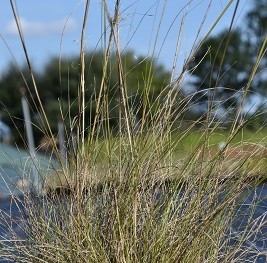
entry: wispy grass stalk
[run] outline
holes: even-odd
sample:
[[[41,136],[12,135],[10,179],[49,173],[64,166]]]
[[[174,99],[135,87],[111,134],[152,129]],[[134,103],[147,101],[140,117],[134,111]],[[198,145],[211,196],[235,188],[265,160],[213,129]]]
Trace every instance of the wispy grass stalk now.
[[[247,196],[246,191],[263,179],[261,174],[249,174],[247,170],[252,153],[238,158],[231,156],[231,142],[246,123],[237,124],[238,114],[224,145],[221,149],[216,149],[211,142],[213,135],[220,131],[220,120],[216,123],[208,117],[202,133],[190,152],[177,153],[177,149],[190,134],[194,132],[197,121],[192,123],[182,130],[179,123],[183,121],[182,117],[190,105],[190,98],[179,99],[182,81],[194,53],[187,59],[180,75],[174,77],[175,61],[171,78],[158,96],[152,100],[147,96],[152,89],[152,81],[154,77],[153,66],[149,61],[144,79],[145,83],[142,100],[137,108],[143,110],[139,125],[135,126],[135,115],[130,107],[127,85],[127,73],[124,69],[119,35],[120,15],[120,1],[116,0],[113,13],[109,10],[106,1],[102,1],[104,30],[103,35],[103,68],[99,91],[89,104],[96,105],[95,115],[90,117],[93,121],[90,127],[86,126],[85,77],[86,63],[84,45],[84,36],[90,1],[86,1],[81,40],[80,61],[80,81],[78,89],[79,115],[70,130],[76,131],[76,144],[68,144],[69,159],[66,166],[61,163],[61,171],[57,171],[45,180],[46,193],[40,197],[25,193],[23,200],[13,199],[21,205],[21,226],[25,234],[24,240],[17,236],[9,222],[3,220],[2,225],[7,224],[14,235],[10,241],[0,239],[0,251],[3,256],[21,262],[189,262],[237,262],[247,254],[253,252],[251,246],[243,246],[263,225],[260,218],[256,218],[261,224],[254,225],[252,210],[246,210],[248,217],[247,224],[240,234],[236,234],[233,227],[239,215],[240,206]],[[119,100],[117,108],[119,112],[118,131],[114,133],[109,125],[110,115],[110,103],[108,79],[114,72],[110,65],[113,47],[115,47]],[[45,120],[41,127],[48,137],[53,135],[34,79],[18,17],[12,1],[10,1],[16,20],[24,50],[28,63],[42,115]],[[247,87],[248,90],[260,61],[265,53],[265,41]],[[60,154],[53,140],[54,151],[60,163]],[[164,14],[163,8],[157,32],[158,36]],[[179,35],[174,61],[176,60],[180,39]],[[222,15],[233,2],[229,1]],[[67,134],[68,141],[72,139],[72,134]],[[219,22],[220,16],[211,29]],[[202,41],[195,52],[201,47]]]

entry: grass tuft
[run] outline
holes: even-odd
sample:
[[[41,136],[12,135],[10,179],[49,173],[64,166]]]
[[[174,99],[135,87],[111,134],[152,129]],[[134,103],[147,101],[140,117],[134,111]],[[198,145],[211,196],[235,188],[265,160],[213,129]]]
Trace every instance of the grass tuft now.
[[[79,113],[76,117],[70,132],[66,134],[68,159],[66,166],[62,159],[55,139],[52,140],[53,152],[61,167],[44,178],[44,188],[42,194],[25,193],[23,199],[13,198],[20,210],[20,226],[25,234],[24,238],[19,237],[14,230],[14,222],[4,220],[4,215],[0,214],[1,226],[7,226],[12,234],[11,240],[0,239],[0,253],[2,257],[20,262],[165,262],[242,262],[249,255],[255,253],[254,248],[246,243],[264,227],[260,217],[254,220],[253,213],[256,203],[244,211],[240,208],[253,189],[266,179],[266,145],[261,145],[250,138],[235,139],[246,129],[244,125],[234,121],[232,128],[229,132],[222,131],[220,121],[216,122],[208,117],[201,129],[195,130],[201,119],[185,125],[184,113],[191,106],[189,98],[181,99],[181,86],[186,73],[186,69],[194,54],[186,60],[183,70],[177,79],[173,77],[162,89],[160,95],[152,99],[148,96],[153,88],[151,84],[154,77],[153,65],[147,63],[146,75],[142,76],[145,83],[140,101],[135,101],[142,117],[137,121],[129,99],[127,77],[123,63],[119,32],[121,9],[121,2],[117,0],[112,11],[107,5],[106,1],[102,1],[103,15],[103,23],[106,27],[103,33],[104,49],[102,76],[98,93],[92,101],[96,107],[91,126],[86,127],[85,76],[86,61],[84,54],[84,37],[90,1],[85,1],[85,9],[81,40],[80,63],[80,81],[78,88]],[[117,126],[114,130],[110,125],[110,102],[108,80],[114,72],[109,67],[112,55],[116,53],[116,62],[118,82],[117,92],[119,93]],[[44,118],[40,128],[48,138],[54,138],[47,118],[32,74],[38,105]],[[13,9],[26,57],[27,51],[17,13]],[[246,223],[236,230],[241,213],[245,213]],[[156,36],[158,35],[164,14],[163,8]],[[256,72],[253,68],[249,85]],[[33,72],[28,59],[29,71]],[[217,146],[222,141],[222,147]]]

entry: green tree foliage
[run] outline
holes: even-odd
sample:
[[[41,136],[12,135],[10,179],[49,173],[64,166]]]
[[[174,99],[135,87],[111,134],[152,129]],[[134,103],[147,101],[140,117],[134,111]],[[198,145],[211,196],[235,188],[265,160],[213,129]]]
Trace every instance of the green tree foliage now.
[[[246,16],[247,26],[254,39],[258,42],[262,42],[265,37],[266,37],[267,27],[267,2],[264,0],[254,0],[252,4],[251,10],[248,12]]]
[[[249,44],[243,40],[241,31],[237,30],[231,32],[228,38],[227,30],[215,36],[212,36],[207,39],[196,54],[194,59],[191,64],[192,80],[192,84],[196,92],[194,96],[194,100],[204,104],[210,101],[216,102],[221,108],[228,109],[236,107],[239,101],[240,93],[246,86],[252,66]]]
[[[59,116],[61,110],[65,116],[69,116],[73,119],[79,115],[79,106],[80,104],[78,100],[80,75],[79,57],[73,57],[69,58],[65,58],[60,61],[56,58],[51,60],[46,67],[40,81],[40,88],[47,113],[51,118],[52,123],[55,123],[57,116]],[[151,102],[158,96],[166,83],[169,79],[170,75],[161,65],[158,66],[154,64],[152,59],[143,57],[135,58],[132,52],[128,52],[122,55],[121,60],[124,85],[127,90],[127,95],[129,104],[134,114],[141,118],[143,106],[144,97]],[[102,52],[95,52],[86,55],[85,83],[86,87],[86,105],[87,125],[90,125],[95,115],[96,101],[98,97],[100,87],[103,74],[104,62],[104,58]],[[118,117],[120,96],[120,91],[118,73],[118,62],[115,54],[113,54],[107,66],[107,72],[104,86],[107,99],[108,99],[110,124],[116,126]]]
[[[267,2],[264,0],[254,0],[251,8],[249,12],[247,13],[246,18],[249,40],[251,46],[254,50],[254,59],[255,61],[259,50],[260,50],[264,40],[267,34]],[[267,84],[266,72],[267,64],[267,58],[266,54],[262,59],[261,64],[259,67],[256,77],[254,81],[254,85],[257,86],[258,92],[262,95],[267,96],[267,88],[266,90]]]
[[[11,127],[17,126],[13,129],[14,141],[21,141],[23,136],[25,139],[25,134],[22,108],[21,99],[21,95],[20,88],[25,86],[28,92],[32,96],[28,96],[28,102],[32,110],[36,113],[36,108],[34,103],[35,99],[35,95],[31,83],[31,78],[27,66],[23,66],[19,69],[17,65],[11,63],[8,68],[2,73],[0,81],[0,110],[1,118]],[[37,73],[36,75],[37,79],[38,79]]]
[[[157,65],[152,58],[139,57],[135,57],[132,52],[125,52],[121,57],[121,67],[123,83],[120,83],[118,75],[118,63],[116,54],[112,54],[107,65],[107,72],[104,82],[104,91],[101,100],[107,100],[108,108],[108,122],[114,130],[118,126],[119,107],[121,103],[121,84],[126,88],[129,110],[137,119],[142,117],[143,111],[153,108],[153,103],[167,84],[170,78],[170,73],[161,65]],[[57,126],[58,118],[63,118],[68,129],[78,119],[81,113],[79,97],[80,91],[80,60],[79,56],[73,56],[60,59],[57,57],[51,58],[40,74],[36,75],[39,93],[53,132],[57,134]],[[102,52],[86,53],[85,62],[85,98],[86,126],[90,127],[94,118],[96,110],[96,103],[100,90],[104,66],[104,56]],[[9,70],[5,72],[0,80],[0,98],[2,105],[5,105],[11,115],[16,118],[22,119],[22,112],[20,100],[21,96],[17,89],[25,84],[16,67],[12,66]],[[26,93],[33,111],[33,120],[38,126],[42,121],[43,117],[38,111],[38,107],[34,107],[35,98],[33,89],[29,87],[30,92]],[[5,120],[8,120],[8,114],[3,116]],[[38,140],[41,139],[37,131],[36,135]],[[23,129],[22,122],[19,130]],[[31,101],[31,93],[33,97],[33,101]],[[28,79],[30,77],[25,73]],[[156,112],[156,105],[154,108]]]
[[[208,111],[208,107],[213,107],[219,109],[220,113],[228,111],[228,117],[239,104],[242,92],[248,83],[252,69],[256,62],[260,48],[266,35],[267,25],[267,2],[263,0],[255,0],[251,2],[251,7],[245,17],[242,28],[234,29],[229,35],[228,29],[216,35],[210,36],[197,51],[189,69],[191,73],[191,84],[194,90],[193,103],[199,102],[198,113],[202,114]],[[250,83],[248,99],[252,99],[258,96],[266,96],[267,92],[267,80],[265,76],[267,61],[266,54],[262,60],[258,70],[253,79],[252,83]]]

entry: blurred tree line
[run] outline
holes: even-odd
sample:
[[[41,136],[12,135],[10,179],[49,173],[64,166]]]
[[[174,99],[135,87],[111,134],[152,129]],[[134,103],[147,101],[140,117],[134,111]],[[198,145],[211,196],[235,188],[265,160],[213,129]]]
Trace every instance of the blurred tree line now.
[[[80,58],[78,54],[77,56],[59,59],[58,57],[51,58],[44,68],[42,72],[35,72],[35,78],[41,100],[53,132],[57,133],[58,120],[62,118],[69,129],[81,113],[79,97],[80,87]],[[127,84],[128,102],[134,116],[136,116],[137,120],[142,118],[144,104],[153,102],[160,94],[163,96],[163,90],[170,81],[170,72],[166,70],[163,66],[155,63],[152,58],[146,57],[136,57],[133,52],[129,51],[122,54],[121,59],[125,83]],[[14,65],[10,65],[2,75],[0,83],[1,117],[12,127],[16,126],[14,133],[16,143],[21,141],[21,137],[25,138],[20,88],[26,85],[28,90],[26,96],[32,112],[32,121],[35,125],[34,132],[37,141],[40,141],[43,132],[38,128],[44,119],[41,113],[29,72],[26,66],[21,69]],[[103,74],[104,62],[104,54],[101,52],[89,52],[85,58],[85,97],[86,127],[90,128],[96,111],[96,104]],[[110,127],[115,131],[118,127],[118,123],[120,96],[118,73],[118,65],[116,55],[112,54],[107,65],[107,74],[105,80],[105,93],[108,99],[109,115],[109,121]]]
[[[250,8],[239,27],[224,30],[216,35],[211,35],[204,41],[199,49],[197,49],[193,59],[188,68],[191,75],[189,84],[192,90],[192,103],[198,105],[197,109],[198,115],[213,111],[218,118],[224,113],[225,119],[231,122],[230,118],[235,118],[235,114],[238,106],[242,103],[242,97],[246,90],[249,91],[246,101],[247,109],[257,100],[263,102],[267,94],[267,70],[267,58],[266,53],[263,57],[251,84],[247,89],[250,76],[257,59],[267,33],[267,1],[263,0],[255,0],[250,2]],[[267,113],[261,115],[261,121],[263,124]]]
[[[223,114],[228,122],[235,113],[242,100],[242,95],[246,90],[250,75],[257,59],[257,56],[266,36],[267,28],[267,2],[263,0],[254,0],[251,4],[250,8],[245,17],[241,27],[223,31],[216,35],[211,35],[195,50],[194,57],[188,65],[187,69],[190,75],[190,81],[183,87],[184,97],[188,96],[188,86],[190,91],[188,103],[193,107],[182,117],[195,120],[212,112],[215,117],[220,118]],[[57,122],[60,117],[70,122],[65,124],[70,127],[80,113],[78,97],[80,81],[80,73],[79,56],[60,59],[56,57],[52,58],[44,68],[42,72],[35,72],[38,88],[43,105],[50,122],[53,132],[57,133]],[[135,57],[133,52],[129,51],[122,54],[122,61],[125,83],[127,83],[128,101],[130,107],[137,119],[141,119],[146,105],[152,106],[154,100],[161,95],[163,100],[166,94],[162,91],[169,83],[171,75],[169,71],[149,57]],[[27,97],[33,113],[33,122],[38,125],[43,117],[37,112],[40,110],[39,105],[35,105],[36,99],[31,79],[26,66],[21,69],[14,65],[10,65],[2,75],[0,81],[0,87],[1,117],[12,127],[16,126],[14,133],[16,142],[21,137],[19,133],[24,137],[24,127],[19,88],[28,83],[28,90]],[[89,52],[86,56],[85,80],[86,86],[86,125],[90,128],[96,109],[96,103],[103,74],[104,57],[102,52]],[[105,81],[106,92],[109,100],[109,122],[113,130],[117,130],[120,98],[117,60],[116,55],[112,53],[108,66]],[[248,99],[252,104],[256,97],[266,98],[267,92],[267,79],[266,75],[267,57],[265,53],[249,89]],[[257,115],[257,125],[263,125],[266,121],[266,110]],[[35,135],[39,141],[42,134],[39,129],[35,127]],[[156,111],[157,105],[151,108]],[[253,128],[253,121],[249,125]]]

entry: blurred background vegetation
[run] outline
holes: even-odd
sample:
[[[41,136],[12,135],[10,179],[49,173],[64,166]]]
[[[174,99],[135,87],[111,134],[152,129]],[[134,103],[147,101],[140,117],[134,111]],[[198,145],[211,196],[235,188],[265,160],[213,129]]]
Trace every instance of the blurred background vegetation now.
[[[253,1],[242,26],[230,30],[226,29],[218,34],[209,36],[203,43],[200,48],[196,50],[193,58],[185,69],[188,73],[190,79],[181,87],[175,87],[175,80],[171,82],[171,72],[151,57],[135,57],[134,52],[128,51],[122,52],[122,65],[125,74],[124,78],[127,86],[129,104],[137,123],[144,113],[145,104],[151,104],[156,97],[161,96],[164,101],[165,87],[176,89],[179,93],[176,99],[180,106],[183,99],[189,106],[186,112],[179,117],[184,126],[187,121],[205,120],[208,111],[212,113],[214,119],[222,119],[222,126],[229,126],[236,110],[240,104],[242,95],[246,88],[247,83],[261,45],[266,34],[267,26],[267,3],[263,0]],[[35,74],[41,98],[53,131],[57,134],[57,123],[59,119],[64,120],[69,130],[80,112],[78,98],[80,78],[80,56],[63,57],[52,57],[42,71]],[[19,89],[26,85],[28,89],[27,97],[33,113],[33,121],[38,127],[43,117],[38,112],[38,108],[35,104],[36,100],[27,67],[18,68],[15,64],[10,64],[0,78],[0,109],[1,117],[13,130],[14,142],[22,144],[20,133],[24,138],[24,125],[21,104],[21,96]],[[252,118],[248,127],[253,129],[265,124],[267,117],[265,106],[267,91],[267,80],[266,76],[267,56],[265,55],[249,90],[249,94],[243,114],[244,119]],[[87,128],[93,122],[98,94],[103,72],[104,54],[100,51],[86,53],[86,104]],[[115,53],[113,54],[108,64],[108,72],[105,85],[109,100],[109,123],[114,131],[118,128],[118,121],[120,97],[117,62]],[[34,132],[37,143],[41,140],[42,133],[36,127]],[[248,114],[251,105],[254,105],[252,110]],[[153,109],[157,112],[157,104]]]

